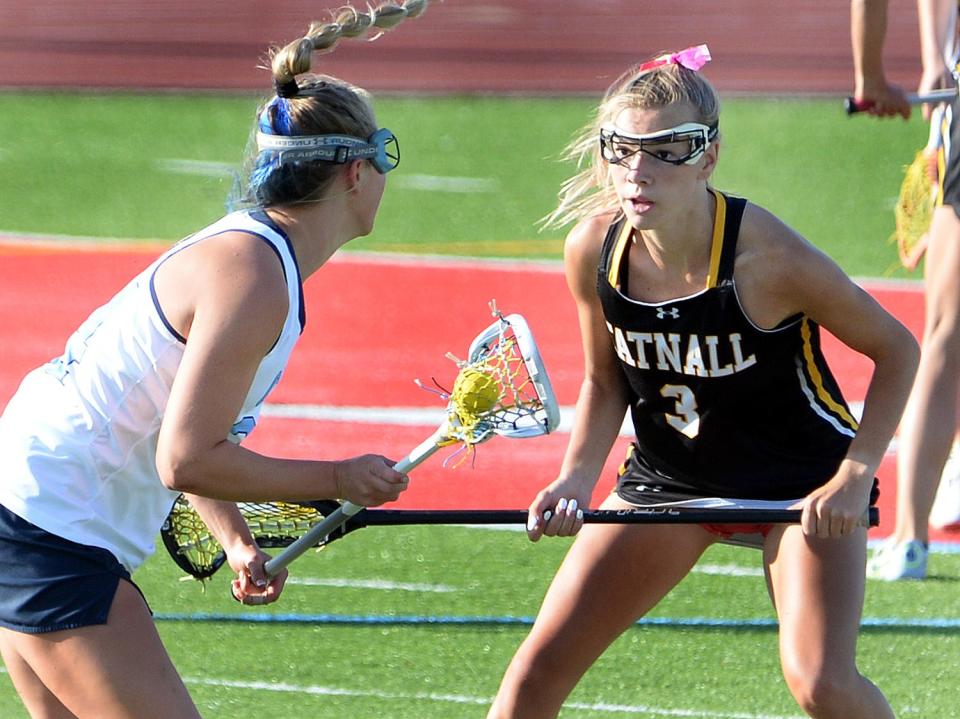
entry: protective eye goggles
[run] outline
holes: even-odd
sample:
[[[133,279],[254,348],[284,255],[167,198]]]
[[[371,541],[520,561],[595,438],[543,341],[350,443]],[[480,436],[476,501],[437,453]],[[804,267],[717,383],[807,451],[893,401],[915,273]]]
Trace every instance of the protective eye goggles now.
[[[619,165],[628,163],[638,152],[642,152],[660,161],[674,165],[693,164],[697,162],[717,136],[718,130],[717,126],[708,126],[700,123],[688,122],[666,130],[645,134],[637,134],[624,131],[611,124],[604,125],[600,132],[600,141],[601,155],[608,163]]]
[[[380,128],[366,140],[351,136],[334,134],[307,136],[283,136],[258,132],[256,137],[258,150],[263,151],[276,151],[280,163],[320,160],[338,164],[344,164],[355,159],[368,159],[379,173],[385,174],[398,166],[400,159],[399,143],[395,135],[388,129]]]

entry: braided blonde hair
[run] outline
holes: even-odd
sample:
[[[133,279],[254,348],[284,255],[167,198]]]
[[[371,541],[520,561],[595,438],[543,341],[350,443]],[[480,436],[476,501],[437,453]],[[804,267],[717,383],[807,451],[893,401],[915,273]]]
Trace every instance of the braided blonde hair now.
[[[563,183],[558,194],[559,200],[558,206],[540,222],[544,228],[558,228],[596,214],[612,211],[619,208],[618,198],[609,177],[607,164],[600,154],[599,140],[600,128],[606,123],[611,122],[625,109],[652,109],[688,102],[694,109],[697,116],[695,120],[709,126],[715,125],[719,119],[720,103],[715,90],[702,74],[678,64],[669,63],[641,72],[641,62],[624,73],[608,88],[591,121],[576,134],[561,156],[563,160],[574,162],[578,171]]]
[[[380,31],[375,37],[393,28],[406,19],[419,17],[427,8],[430,0],[404,0],[400,2],[383,2],[375,8],[362,12],[349,5],[331,11],[331,21],[311,23],[306,35],[271,53],[271,68],[276,86],[282,88],[295,79],[298,74],[309,72],[313,52],[331,52],[342,38],[358,38],[375,29]]]
[[[257,109],[257,125],[252,134],[243,180],[236,186],[229,204],[266,206],[315,201],[323,197],[339,169],[334,163],[319,160],[279,164],[273,152],[258,152],[254,138],[257,131],[287,136],[338,134],[366,139],[378,129],[370,95],[363,89],[329,75],[311,73],[313,54],[331,52],[342,38],[359,38],[370,32],[382,33],[393,28],[405,19],[419,17],[426,9],[430,0],[404,0],[400,2],[385,2],[366,11],[360,11],[348,5],[331,11],[329,22],[312,22],[306,34],[282,47],[272,49],[267,57],[277,94]]]

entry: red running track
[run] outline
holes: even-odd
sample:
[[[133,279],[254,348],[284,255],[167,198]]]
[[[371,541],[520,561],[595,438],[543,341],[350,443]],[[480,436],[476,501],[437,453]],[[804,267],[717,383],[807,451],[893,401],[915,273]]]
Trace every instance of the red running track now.
[[[522,312],[534,330],[561,405],[574,405],[580,380],[582,360],[574,307],[558,264],[482,263],[341,255],[323,268],[305,285],[308,325],[284,378],[270,397],[270,404],[442,408],[442,400],[414,385],[413,379],[451,384],[456,369],[445,353],[465,354],[471,338],[491,321],[486,304],[493,298],[505,312]],[[93,308],[104,301],[154,258],[157,248],[88,250],[0,244],[0,323],[4,338],[0,348],[0,408],[7,402],[24,372],[60,353],[65,338]],[[525,441],[496,438],[479,447],[473,462],[445,467],[443,451],[418,468],[399,506],[422,508],[524,507],[558,469],[567,435],[557,434]],[[286,456],[335,458],[376,451],[398,459],[427,437],[434,427],[292,419],[265,416],[247,444],[257,450]],[[827,336],[823,346],[849,401],[862,401],[871,364]],[[922,326],[923,305],[919,286],[879,283],[868,287],[875,297],[919,336]],[[881,527],[873,531],[880,537],[892,528],[896,474],[892,455],[881,465]],[[621,451],[613,452],[595,499],[609,492]],[[935,532],[933,540],[948,541],[957,537]]]

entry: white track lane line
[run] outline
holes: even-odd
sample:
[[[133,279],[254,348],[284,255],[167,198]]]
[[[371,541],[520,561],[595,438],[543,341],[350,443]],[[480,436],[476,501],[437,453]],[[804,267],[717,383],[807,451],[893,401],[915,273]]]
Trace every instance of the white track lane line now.
[[[336,421],[340,422],[402,426],[420,426],[433,428],[439,425],[445,418],[445,411],[443,407],[388,407],[363,406],[341,406],[310,404],[280,404],[266,403],[262,410],[262,416],[315,421]],[[569,433],[573,427],[574,406],[560,406],[561,421],[555,433]],[[633,433],[630,417],[625,415],[619,436],[630,437]],[[862,413],[862,403],[850,402],[850,409],[858,420]],[[894,453],[896,440],[889,447],[888,453]]]

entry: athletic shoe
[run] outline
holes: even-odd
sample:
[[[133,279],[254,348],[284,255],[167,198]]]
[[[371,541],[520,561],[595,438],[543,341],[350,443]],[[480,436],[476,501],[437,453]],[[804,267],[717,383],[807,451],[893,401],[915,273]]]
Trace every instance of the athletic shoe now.
[[[889,538],[880,545],[871,558],[867,567],[867,576],[873,579],[892,581],[903,579],[923,579],[926,575],[928,552],[928,546],[916,539],[905,542],[896,542],[893,538]]]
[[[929,518],[930,525],[938,529],[946,529],[960,531],[960,446],[954,444],[943,471],[934,503]]]

